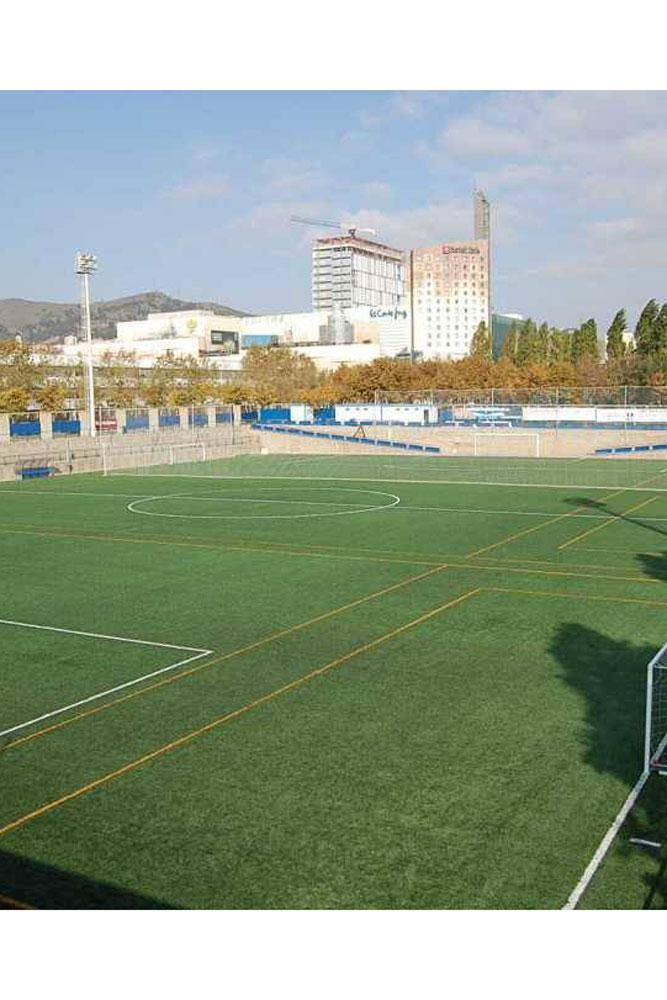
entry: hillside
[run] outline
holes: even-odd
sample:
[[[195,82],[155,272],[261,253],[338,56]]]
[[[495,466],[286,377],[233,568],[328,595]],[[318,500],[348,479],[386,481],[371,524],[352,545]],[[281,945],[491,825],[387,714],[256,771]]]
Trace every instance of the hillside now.
[[[70,334],[79,335],[79,303],[65,303],[43,302],[20,299],[2,299],[0,303],[0,339],[20,333],[27,340],[35,342],[56,341]],[[157,290],[105,301],[92,302],[92,325],[94,338],[114,338],[116,331],[115,324],[119,321],[143,319],[151,312],[161,312],[192,309],[208,309],[219,315],[248,315],[243,312],[218,303],[185,301],[173,297]]]

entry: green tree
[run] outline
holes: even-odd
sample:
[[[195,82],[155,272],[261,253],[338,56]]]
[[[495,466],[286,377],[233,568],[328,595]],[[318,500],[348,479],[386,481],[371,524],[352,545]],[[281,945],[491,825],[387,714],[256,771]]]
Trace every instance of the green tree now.
[[[513,323],[502,345],[500,355],[501,359],[506,359],[515,363],[518,348],[519,332],[519,327]]]
[[[572,355],[572,331],[568,330],[563,330],[553,327],[549,333],[549,350],[548,357],[550,362],[555,363],[570,362]]]
[[[625,309],[621,308],[615,315],[607,332],[606,339],[606,355],[608,359],[620,359],[626,354],[626,344],[623,335],[627,327],[626,316]]]
[[[544,321],[537,331],[535,341],[535,348],[536,360],[540,362],[546,362],[549,360],[550,346],[550,336],[548,324]]]
[[[655,299],[650,299],[645,306],[641,313],[636,326],[634,336],[636,349],[639,354],[645,356],[649,356],[653,351],[653,327],[659,312],[659,308]]]
[[[652,353],[659,355],[664,355],[667,350],[667,302],[661,307],[659,312],[655,319],[652,330],[651,338],[652,342]]]
[[[574,331],[572,342],[572,361],[576,363],[585,358],[594,360],[598,360],[599,356],[599,346],[597,338],[597,326],[594,319],[590,318],[583,323],[578,329]]]
[[[537,328],[535,323],[530,317],[522,323],[519,331],[515,361],[517,365],[522,365],[537,360],[538,349],[537,334]]]
[[[491,340],[487,326],[486,321],[481,321],[478,326],[473,336],[469,352],[469,357],[479,357],[490,358],[491,354]]]

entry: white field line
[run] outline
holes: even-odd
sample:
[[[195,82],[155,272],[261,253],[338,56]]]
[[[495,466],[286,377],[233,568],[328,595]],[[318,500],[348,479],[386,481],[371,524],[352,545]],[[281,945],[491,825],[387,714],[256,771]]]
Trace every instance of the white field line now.
[[[570,490],[575,489],[600,490],[607,491],[611,489],[649,493],[667,492],[667,487],[643,486],[627,486],[616,483],[608,483],[601,485],[595,485],[578,482],[570,484],[554,484],[515,482],[505,482],[478,480],[439,479],[435,480],[423,479],[374,478],[367,476],[344,477],[338,476],[254,476],[206,475],[199,474],[178,477],[174,475],[155,473],[144,473],[142,478],[196,479],[222,481],[240,480],[285,481],[311,481],[356,482],[419,485],[452,486],[489,486],[496,487]],[[135,473],[114,472],[109,474],[121,476],[135,476]],[[667,472],[666,468],[656,475]]]
[[[351,503],[331,501],[310,501],[299,498],[285,499],[261,499],[250,497],[223,497],[187,495],[165,495],[163,499],[182,499],[191,501],[245,503],[254,504],[279,504],[327,506],[360,508],[367,508],[369,504],[360,502],[356,503]],[[149,499],[162,499],[152,495]]]
[[[528,511],[508,509],[465,508],[437,506],[423,506],[402,504],[396,509],[429,512],[445,512],[469,514],[529,516],[533,517],[551,517],[558,511]],[[198,501],[228,502],[292,504],[329,506],[340,506],[357,508],[365,506],[361,503],[357,504],[333,501],[311,501],[300,499],[262,499],[250,497],[224,497],[185,495],[178,495],[183,499]],[[81,496],[94,499],[98,497],[128,499],[151,499],[172,498],[172,494],[156,496],[152,494],[96,493],[54,491],[49,493],[31,494],[34,496],[47,497],[66,496],[64,497]],[[605,520],[618,515],[612,513],[598,514],[573,514],[570,518]],[[667,522],[667,517],[641,517],[628,519],[635,522]],[[0,491],[21,493],[25,494],[25,490],[11,490]],[[457,483],[444,482],[437,485],[457,485]],[[306,477],[285,477],[302,479]],[[592,487],[572,487],[576,488],[594,488]]]
[[[651,772],[645,769],[642,773],[604,836],[582,876],[562,908],[564,910],[575,910],[624,823],[637,801]]]
[[[78,635],[82,636],[128,643],[174,649],[191,652],[208,653],[212,651],[200,648],[138,639],[76,630],[67,628],[63,628],[22,622],[14,620],[0,619],[0,624]]]
[[[107,498],[119,497],[132,499],[133,498],[143,496],[147,494],[99,493],[91,493],[80,491],[46,490],[38,492],[30,492],[30,486],[27,487],[23,489],[11,488],[0,488],[0,496],[5,493],[18,493],[24,496],[46,498],[50,498],[54,496],[61,496],[74,497],[78,496],[94,498],[102,497]]]
[[[54,710],[42,714],[29,720],[0,731],[0,738],[24,729],[33,725],[141,683],[156,676],[166,673],[211,654],[212,650],[131,638],[115,636],[36,624],[0,619],[0,624],[70,634],[99,639],[156,647],[174,649],[195,653],[193,655],[148,673]]]

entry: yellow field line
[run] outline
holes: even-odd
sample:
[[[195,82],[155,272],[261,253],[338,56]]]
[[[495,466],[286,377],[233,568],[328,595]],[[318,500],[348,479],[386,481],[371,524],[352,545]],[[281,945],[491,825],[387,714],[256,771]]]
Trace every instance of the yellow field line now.
[[[0,828],[0,836],[8,833],[74,799],[119,777],[132,771],[140,766],[192,741],[198,737],[275,699],[307,683],[329,671],[374,648],[440,613],[461,603],[480,592],[480,588],[475,588],[444,604],[425,613],[377,638],[322,666],[317,668],[274,690],[144,755],[14,820]]]
[[[581,506],[572,511],[564,513],[538,525],[523,530],[500,540],[487,546],[468,554],[467,558],[472,558],[486,552],[543,529],[551,525],[568,518],[588,508],[585,506]],[[604,503],[613,498],[627,492],[630,488],[635,489],[644,485],[652,481],[667,472],[667,467],[659,472],[641,481],[632,487],[626,488],[622,488],[600,498],[600,502]]]
[[[577,579],[590,579],[608,582],[613,581],[638,583],[650,585],[664,583],[664,578],[647,578],[643,576],[628,576],[593,574],[563,570],[547,570],[519,567],[505,566],[501,567],[480,565],[476,563],[458,563],[451,561],[446,564],[448,569],[458,569],[475,572],[493,572],[499,574],[511,574],[536,575],[552,577],[569,577]]]
[[[439,566],[390,585],[304,621],[270,634],[261,639],[187,668],[176,674],[171,674],[151,684],[107,702],[85,710],[11,741],[0,747],[0,754],[82,719],[98,714],[114,706],[134,699],[149,692],[175,682],[200,671],[260,648],[272,642],[318,623],[353,608],[424,579],[447,567]]]
[[[26,903],[17,900],[0,892],[0,903],[9,907],[22,910],[34,910],[34,907]]]
[[[654,601],[643,599],[609,596],[592,595],[584,592],[562,592],[542,590],[534,590],[519,588],[508,588],[491,586],[482,588],[484,592],[489,592],[513,594],[520,594],[539,597],[543,596],[550,597],[557,597],[578,600],[587,600],[612,603],[629,603],[660,607],[667,607],[667,601]]]
[[[583,539],[597,532],[622,519],[622,516],[610,516],[606,521],[583,532],[575,536],[564,543],[558,546],[558,550],[563,550]],[[639,510],[649,504],[655,501],[658,497],[654,496],[622,512],[622,515],[627,515]]]
[[[293,556],[336,559],[348,561],[375,562],[404,565],[441,565],[436,560],[425,558],[414,559],[384,558],[361,555],[348,555],[292,550],[280,548],[272,548],[268,545],[217,545],[203,542],[163,540],[148,538],[134,538],[123,536],[102,535],[79,532],[68,532],[56,530],[42,530],[37,526],[11,527],[0,524],[0,533],[8,533],[71,539],[84,539],[105,542],[125,543],[139,545],[156,545],[170,547],[198,548],[223,553],[230,551],[236,551],[249,553],[289,555]]]

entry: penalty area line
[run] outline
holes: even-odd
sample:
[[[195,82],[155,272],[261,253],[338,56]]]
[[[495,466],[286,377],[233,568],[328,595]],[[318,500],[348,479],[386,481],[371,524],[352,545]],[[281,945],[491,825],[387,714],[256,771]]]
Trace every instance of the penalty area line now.
[[[178,650],[195,654],[135,678],[53,710],[0,731],[0,738],[17,732],[49,719],[139,684],[162,674],[169,672],[212,654],[213,650],[132,638],[115,636],[23,622],[12,620],[0,619],[0,624],[61,633],[146,646]]]

